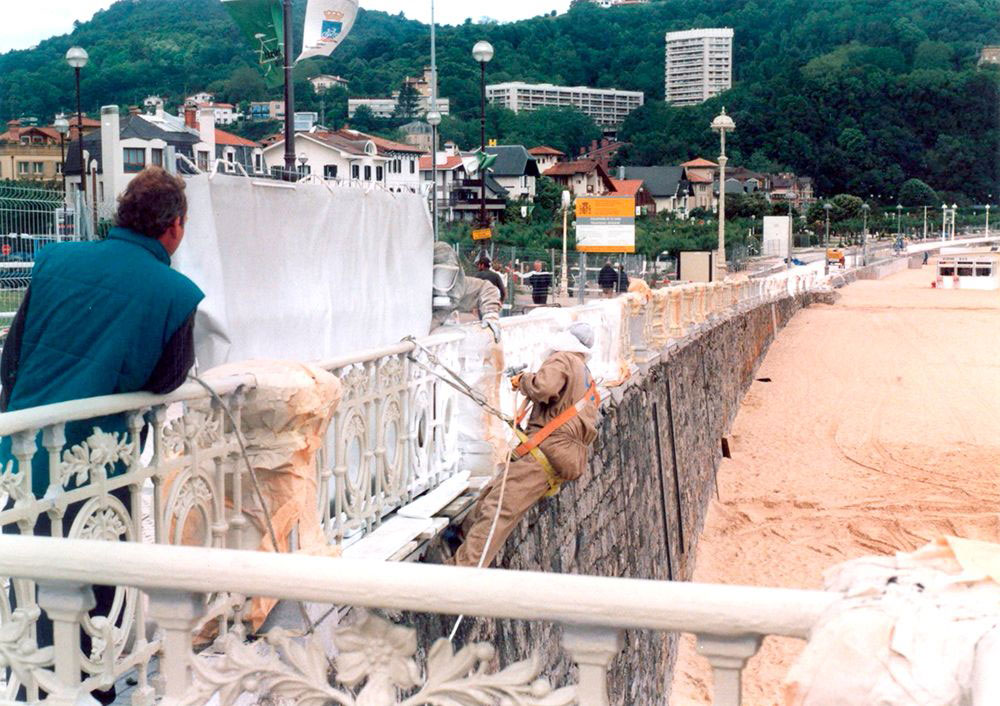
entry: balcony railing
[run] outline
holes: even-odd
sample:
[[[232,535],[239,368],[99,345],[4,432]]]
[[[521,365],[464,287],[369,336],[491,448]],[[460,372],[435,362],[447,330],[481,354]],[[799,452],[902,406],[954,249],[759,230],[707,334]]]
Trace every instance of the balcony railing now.
[[[254,475],[240,450],[245,438],[255,467],[268,469],[271,457],[282,458],[303,442],[294,432],[266,427],[271,416],[255,376],[249,372],[213,380],[214,396],[193,382],[165,397],[136,393],[68,402],[0,415],[0,437],[9,437],[16,462],[0,470],[0,576],[14,577],[0,588],[0,664],[14,667],[14,677],[0,687],[0,704],[23,684],[30,699],[45,691],[62,695],[106,687],[130,671],[138,669],[138,703],[152,703],[154,690],[147,676],[153,656],[160,656],[160,687],[173,703],[203,703],[209,688],[227,684],[222,701],[230,704],[233,690],[264,684],[287,669],[309,672],[295,677],[328,694],[340,687],[316,685],[326,672],[276,636],[268,638],[291,663],[269,671],[241,645],[250,596],[263,596],[328,603],[565,622],[564,646],[581,667],[580,704],[605,704],[603,671],[620,646],[620,629],[683,630],[698,633],[719,677],[717,703],[735,703],[740,668],[765,633],[803,635],[829,597],[759,589],[711,588],[610,579],[475,572],[370,563],[360,566],[316,557],[236,552],[265,545]],[[390,515],[425,491],[437,489],[459,472],[461,455],[456,392],[427,371],[432,354],[453,369],[461,368],[465,332],[461,330],[317,364],[340,380],[342,393],[307,485],[315,490],[315,519],[327,544],[347,546],[370,537]],[[537,364],[552,333],[574,320],[591,322],[597,334],[590,368],[607,382],[652,359],[670,342],[737,313],[826,283],[821,268],[759,280],[681,285],[653,291],[649,299],[634,293],[572,309],[558,309],[502,320],[507,365]],[[217,668],[191,653],[190,630],[210,624],[237,637],[214,642],[225,654]],[[120,586],[109,619],[86,617],[89,585],[97,576],[103,584]],[[112,415],[125,419],[124,427],[96,425],[83,443],[65,449],[67,424]],[[31,649],[41,610],[55,622],[55,648]],[[51,480],[42,498],[32,494],[32,459],[46,458]],[[544,596],[594,596],[566,609]],[[49,525],[52,539],[31,538],[40,522]],[[298,537],[294,526],[277,543],[295,547]],[[233,672],[244,658],[251,660],[254,674]],[[144,631],[149,618],[163,629],[156,637]],[[76,623],[81,624],[91,646],[84,653]],[[363,631],[351,644],[383,639]],[[59,582],[36,591],[35,581]],[[530,609],[515,596],[532,595]],[[333,703],[355,703],[350,699],[328,696]],[[435,669],[460,657],[442,657]],[[562,704],[537,698],[522,703]],[[171,547],[184,542],[204,549]],[[148,606],[135,589],[149,593]]]

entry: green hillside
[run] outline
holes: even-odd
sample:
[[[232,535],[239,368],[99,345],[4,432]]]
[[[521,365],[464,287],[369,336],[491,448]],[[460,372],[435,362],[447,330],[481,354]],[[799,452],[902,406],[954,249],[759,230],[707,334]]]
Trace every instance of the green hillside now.
[[[485,37],[496,46],[496,57],[489,67],[489,81],[521,80],[645,90],[649,102],[624,125],[623,136],[634,144],[622,158],[633,164],[677,163],[697,153],[712,156],[718,147],[706,124],[724,103],[737,122],[731,162],[761,169],[787,168],[816,177],[820,193],[851,192],[891,199],[906,179],[917,178],[958,199],[973,203],[1000,194],[1000,71],[975,66],[983,44],[1000,44],[1000,0],[668,0],[643,6],[603,9],[585,3],[562,15],[506,24],[445,26],[439,32],[440,92],[451,99],[455,118],[445,122],[442,133],[466,146],[477,136],[478,70],[469,53],[474,42]],[[82,83],[86,109],[92,113],[103,103],[135,104],[152,92],[177,101],[187,93],[207,87],[229,101],[266,98],[270,93],[249,65],[253,59],[218,0],[122,0],[65,36],[49,39],[34,49],[0,55],[0,118],[34,115],[44,119],[73,103],[72,75],[61,58],[70,44],[84,45],[92,55]],[[428,27],[401,17],[363,10],[352,34],[332,58],[307,62],[297,70],[298,81],[321,70],[350,78],[352,96],[385,95],[428,63]],[[694,108],[676,109],[663,105],[663,34],[667,30],[724,25],[735,29],[735,87],[722,97]],[[566,117],[559,126],[491,111],[490,136],[501,140],[551,137],[572,148],[592,134],[592,129]],[[344,117],[345,95],[327,101],[328,123]],[[302,108],[318,107],[301,82]]]

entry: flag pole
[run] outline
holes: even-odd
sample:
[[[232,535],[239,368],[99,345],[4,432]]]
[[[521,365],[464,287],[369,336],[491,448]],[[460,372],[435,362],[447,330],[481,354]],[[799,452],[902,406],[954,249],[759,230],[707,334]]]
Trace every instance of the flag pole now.
[[[431,152],[432,162],[432,205],[434,242],[438,241],[438,207],[437,176],[438,124],[432,124],[432,147]],[[437,113],[437,78],[436,55],[436,30],[434,0],[431,0],[431,104],[430,108],[431,112]]]
[[[293,35],[292,26],[292,0],[283,0],[284,69],[284,91],[285,107],[284,136],[285,146],[284,157],[286,177],[290,181],[294,173],[296,160],[294,126],[294,88],[292,74],[293,65],[292,52]]]

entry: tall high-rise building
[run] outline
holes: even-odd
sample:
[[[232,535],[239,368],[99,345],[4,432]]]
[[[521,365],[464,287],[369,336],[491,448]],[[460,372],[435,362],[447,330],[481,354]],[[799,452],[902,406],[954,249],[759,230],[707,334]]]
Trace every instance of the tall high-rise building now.
[[[667,102],[679,106],[698,104],[730,88],[732,84],[732,45],[734,33],[731,28],[711,28],[666,33],[665,80],[665,97]]]

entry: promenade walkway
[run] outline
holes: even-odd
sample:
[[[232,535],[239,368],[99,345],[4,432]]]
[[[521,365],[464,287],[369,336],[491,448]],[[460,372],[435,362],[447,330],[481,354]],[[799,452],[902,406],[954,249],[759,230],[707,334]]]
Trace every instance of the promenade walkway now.
[[[933,270],[930,266],[877,281],[860,281],[841,290],[835,305],[816,305],[798,313],[771,348],[757,376],[744,401],[730,437],[733,459],[724,459],[718,477],[720,499],[712,503],[698,550],[695,581],[821,589],[824,568],[854,557],[911,550],[943,534],[1000,542],[1000,292],[932,290]],[[803,644],[795,640],[768,638],[744,675],[744,703],[753,706],[778,704],[779,684]],[[703,661],[695,659],[693,640],[684,639],[670,702],[676,706],[709,703],[709,675]]]

